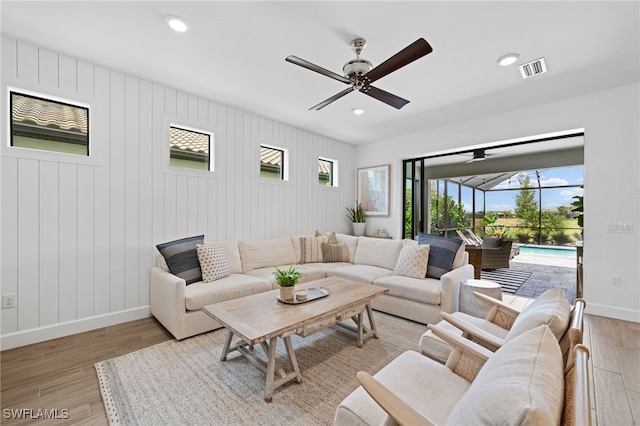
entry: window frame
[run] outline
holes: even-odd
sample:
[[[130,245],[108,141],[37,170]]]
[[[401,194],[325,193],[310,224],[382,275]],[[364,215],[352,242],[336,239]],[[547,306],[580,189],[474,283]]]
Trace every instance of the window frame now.
[[[258,148],[258,154],[257,152],[258,160],[257,175],[260,182],[271,183],[283,183],[288,184],[290,181],[290,152],[289,148],[266,141],[259,141]],[[261,152],[263,147],[266,148],[276,150],[282,152],[282,166],[281,175],[279,179],[261,176]]]
[[[217,146],[215,138],[216,130],[210,126],[206,124],[191,121],[172,116],[164,115],[162,127],[162,173],[175,175],[200,177],[217,178],[221,174],[220,165],[224,163],[216,149]],[[170,128],[172,127],[184,130],[209,135],[209,170],[204,170],[175,166],[171,166],[171,149]]]
[[[102,103],[95,98],[85,96],[78,93],[72,93],[56,88],[45,88],[25,82],[10,81],[5,87],[3,93],[4,99],[2,103],[2,121],[5,131],[6,139],[0,146],[0,152],[7,157],[28,159],[94,166],[101,166],[101,147],[103,138],[101,129]],[[88,155],[81,155],[69,153],[22,147],[12,145],[12,106],[11,97],[13,93],[86,109],[88,113],[87,133],[88,143]]]
[[[328,157],[318,156],[318,164],[321,162],[326,162],[331,164],[330,181],[330,185],[323,185],[319,183],[319,171],[318,174],[318,186],[325,189],[330,188],[339,188],[339,161]]]

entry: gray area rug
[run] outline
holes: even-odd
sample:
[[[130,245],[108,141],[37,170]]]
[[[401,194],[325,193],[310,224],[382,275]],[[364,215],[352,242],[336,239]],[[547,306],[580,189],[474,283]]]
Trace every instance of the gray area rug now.
[[[495,282],[501,285],[503,293],[515,294],[531,275],[531,272],[525,271],[521,271],[516,269],[500,268],[502,269],[486,270],[481,271],[481,279],[483,279]]]
[[[112,359],[95,364],[104,404],[110,424],[143,425],[331,425],[337,405],[359,385],[355,374],[362,369],[373,374],[405,350],[418,350],[418,341],[426,326],[374,311],[380,339],[369,338],[362,349],[357,348],[355,334],[338,327],[329,328],[304,339],[294,335],[292,340],[303,378],[301,385],[293,382],[276,389],[271,403],[264,402],[265,375],[237,352],[230,354],[227,362],[219,361],[226,330],[218,330],[181,341],[169,341]],[[283,341],[278,340],[278,355],[284,358],[285,352]]]

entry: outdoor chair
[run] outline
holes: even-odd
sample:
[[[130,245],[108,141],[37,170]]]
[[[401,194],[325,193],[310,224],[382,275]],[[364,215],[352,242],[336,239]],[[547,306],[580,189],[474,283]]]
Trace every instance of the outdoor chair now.
[[[501,347],[507,342],[528,330],[543,324],[548,325],[558,340],[565,360],[570,356],[569,348],[582,343],[585,301],[579,298],[572,309],[562,290],[554,288],[547,291],[520,312],[512,308],[501,301],[474,291],[475,296],[492,305],[485,318],[479,318],[460,312],[449,314],[442,312],[443,320],[436,325],[450,332],[467,338],[493,351]],[[452,350],[451,346],[435,335],[430,330],[423,334],[419,342],[420,351],[428,357],[440,362],[445,362]]]
[[[404,352],[373,376],[363,371],[356,373],[361,385],[339,405],[333,425],[359,424],[416,425],[460,424],[542,424],[591,425],[587,364],[589,353],[588,348],[580,344],[572,348],[573,355],[569,364],[564,364],[558,343],[548,326],[542,325],[526,332],[507,343],[494,354],[470,341],[447,332],[434,325],[429,325],[430,330],[454,347],[445,366],[411,351]]]
[[[482,251],[482,269],[485,270],[490,269],[509,268],[510,264],[509,263],[511,256],[512,241],[503,239],[499,237],[485,237],[481,245]]]

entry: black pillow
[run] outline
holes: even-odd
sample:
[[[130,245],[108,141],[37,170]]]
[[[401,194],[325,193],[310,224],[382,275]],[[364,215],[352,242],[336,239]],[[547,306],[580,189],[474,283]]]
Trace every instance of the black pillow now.
[[[160,244],[156,246],[165,259],[171,273],[185,280],[187,285],[202,280],[202,274],[196,248],[196,244],[204,244],[204,235],[199,235]]]
[[[462,240],[453,238],[447,238],[420,232],[418,236],[418,244],[426,244],[430,245],[429,256],[426,277],[439,279],[444,274],[452,270],[453,263],[455,259],[457,252],[462,244]]]

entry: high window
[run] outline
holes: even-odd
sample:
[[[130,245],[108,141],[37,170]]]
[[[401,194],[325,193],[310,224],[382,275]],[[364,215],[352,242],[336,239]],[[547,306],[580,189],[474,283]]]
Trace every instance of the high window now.
[[[209,132],[170,125],[170,166],[174,167],[191,169],[209,171],[213,171],[212,150],[213,152],[213,134]]]
[[[264,144],[260,144],[260,177],[264,178],[288,181],[288,150],[284,148]]]
[[[338,186],[338,161],[325,158],[319,158],[318,163],[318,176],[319,184],[323,186],[336,187]]]
[[[83,106],[18,92],[10,91],[10,108],[11,112],[10,131],[10,145],[13,147],[70,154],[81,156],[89,156],[90,152],[89,135],[89,107]]]

